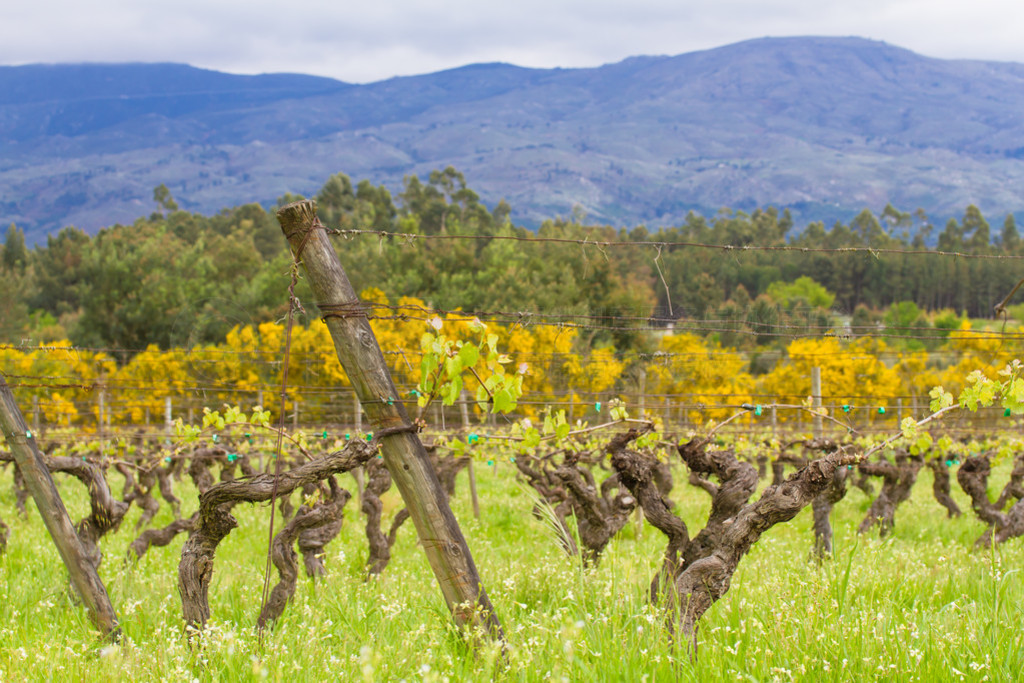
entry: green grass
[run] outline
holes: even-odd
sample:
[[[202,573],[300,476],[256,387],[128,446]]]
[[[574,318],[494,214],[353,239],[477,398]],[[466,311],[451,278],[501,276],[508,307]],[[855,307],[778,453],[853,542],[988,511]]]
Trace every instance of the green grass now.
[[[531,494],[514,481],[511,466],[497,468],[478,466],[482,519],[473,520],[464,473],[460,475],[454,508],[507,635],[508,651],[504,659],[492,648],[471,652],[456,633],[410,524],[402,529],[391,564],[379,580],[363,582],[365,541],[354,501],[348,505],[342,535],[327,548],[329,577],[318,586],[301,577],[296,597],[275,629],[260,643],[253,626],[259,609],[268,515],[266,507],[237,507],[240,525],[220,547],[210,594],[212,619],[201,639],[191,644],[183,635],[175,575],[183,537],[167,548],[154,548],[136,567],[122,563],[139,511],[133,508],[120,532],[102,542],[105,554],[101,572],[123,625],[124,643],[109,647],[98,641],[81,607],[70,600],[61,563],[34,508],[26,521],[15,516],[10,472],[0,473],[0,514],[12,528],[8,552],[0,558],[0,680],[249,680],[460,681],[464,680],[675,681],[1024,680],[1024,586],[1019,568],[1024,566],[1024,542],[1017,540],[988,552],[972,552],[971,545],[983,528],[972,516],[950,521],[930,495],[931,478],[924,472],[911,500],[899,509],[894,536],[883,542],[854,532],[870,501],[854,489],[835,512],[836,557],[819,565],[807,560],[811,544],[809,508],[791,523],[772,529],[742,562],[727,594],[701,620],[697,661],[669,643],[659,614],[646,602],[648,585],[663,550],[663,536],[653,528],[630,523],[610,545],[599,568],[585,570],[559,550],[547,524],[530,516]],[[707,494],[686,485],[680,471],[674,496],[693,534],[707,511]],[[84,488],[60,476],[61,491],[75,520],[86,512]],[[392,491],[385,500],[392,514],[400,502]],[[185,495],[184,511],[195,509],[194,495]],[[164,508],[156,522],[169,522],[170,509]]]

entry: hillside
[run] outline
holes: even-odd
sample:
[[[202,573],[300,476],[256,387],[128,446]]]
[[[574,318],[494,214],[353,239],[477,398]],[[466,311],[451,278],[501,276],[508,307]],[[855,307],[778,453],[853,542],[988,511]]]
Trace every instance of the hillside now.
[[[153,187],[165,182],[183,208],[207,213],[245,202],[271,203],[284,192],[312,193],[335,171],[400,189],[402,177],[454,164],[489,204],[507,198],[517,222],[532,224],[582,205],[591,220],[628,225],[678,223],[690,209],[711,213],[723,206],[748,209],[765,204],[790,207],[799,221],[848,219],[864,206],[879,210],[889,201],[906,210],[922,207],[939,222],[974,202],[989,216],[1024,209],[1024,64],[930,59],[891,45],[855,38],[768,38],[672,57],[639,57],[592,69],[528,69],[502,64],[485,64],[362,85],[300,75],[234,76],[175,64],[0,66],[0,225],[18,222],[32,242],[67,223],[91,230],[151,211]]]

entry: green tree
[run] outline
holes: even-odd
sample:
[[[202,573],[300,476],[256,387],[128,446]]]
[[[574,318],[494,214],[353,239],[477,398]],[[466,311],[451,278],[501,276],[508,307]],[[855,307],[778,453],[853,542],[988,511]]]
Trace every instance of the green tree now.
[[[0,306],[0,343],[13,344],[19,343],[24,336],[29,323],[28,309],[18,296],[19,291],[23,284],[22,279],[13,271],[3,270],[0,274],[0,291],[6,292],[4,305]]]
[[[990,227],[978,207],[972,204],[968,206],[963,217],[961,231],[972,253],[984,253],[988,251],[991,244]]]
[[[1014,214],[1008,213],[1004,221],[1000,239],[1000,245],[1004,251],[1015,254],[1019,251],[1021,243],[1020,236],[1016,224]]]
[[[833,305],[836,296],[809,276],[802,276],[790,283],[780,282],[773,282],[768,286],[766,294],[772,299],[784,307],[788,308],[798,300],[803,300],[812,307],[828,309]]]
[[[83,231],[74,227],[65,227],[56,235],[49,235],[45,246],[38,246],[33,253],[33,268],[34,282],[27,299],[29,307],[34,310],[39,309],[46,311],[58,318],[78,311],[81,301],[81,290],[87,285],[82,266],[85,253],[90,246],[90,237]]]
[[[755,335],[755,340],[758,345],[765,345],[774,342],[781,316],[778,304],[770,297],[762,294],[756,298],[748,310],[746,320],[747,326]]]
[[[28,253],[26,248],[24,232],[13,223],[11,223],[6,234],[3,252],[3,265],[5,270],[10,271],[19,270],[23,271],[25,267]]]
[[[919,350],[925,348],[925,344],[922,338],[930,336],[931,325],[921,309],[913,301],[901,301],[890,306],[883,317],[883,321],[888,339],[892,342],[913,350]]]
[[[154,189],[153,198],[160,208],[168,212],[173,212],[178,210],[178,204],[173,198],[170,191],[165,184],[162,183]]]

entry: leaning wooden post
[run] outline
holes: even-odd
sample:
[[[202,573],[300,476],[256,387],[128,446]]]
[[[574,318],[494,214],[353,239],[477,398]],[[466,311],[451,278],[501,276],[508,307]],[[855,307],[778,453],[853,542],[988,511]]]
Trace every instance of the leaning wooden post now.
[[[383,459],[410,513],[422,545],[447,603],[458,625],[480,627],[497,639],[503,639],[502,629],[484,589],[471,554],[424,448],[399,397],[366,314],[316,213],[316,203],[310,199],[283,206],[277,213],[277,218],[297,260],[303,264],[317,305],[323,313],[340,362],[352,385],[375,434],[380,440]]]
[[[36,504],[42,518],[68,570],[72,584],[84,602],[95,626],[105,635],[114,640],[118,639],[120,633],[117,618],[108,595],[95,567],[86,555],[48,469],[41,456],[33,433],[28,428],[3,375],[0,373],[0,426],[13,457]]]

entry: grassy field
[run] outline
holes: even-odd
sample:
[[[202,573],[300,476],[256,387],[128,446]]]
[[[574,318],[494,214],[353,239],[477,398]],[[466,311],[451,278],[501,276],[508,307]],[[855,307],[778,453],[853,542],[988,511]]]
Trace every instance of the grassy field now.
[[[472,518],[464,474],[460,474],[454,507],[508,637],[506,657],[492,648],[470,652],[456,633],[410,524],[401,529],[391,564],[380,579],[364,583],[365,536],[355,502],[348,503],[343,533],[328,548],[328,578],[317,586],[301,576],[296,597],[273,632],[258,640],[254,625],[260,602],[268,509],[249,506],[235,508],[240,525],[220,546],[210,597],[212,619],[202,637],[191,644],[183,635],[175,577],[183,537],[167,548],[153,548],[136,567],[122,563],[139,511],[133,507],[119,533],[102,541],[105,554],[101,572],[123,625],[123,644],[109,647],[97,641],[83,610],[70,600],[61,563],[31,502],[28,521],[15,516],[10,470],[0,474],[0,515],[12,528],[8,552],[0,557],[0,680],[211,680],[500,681],[917,680],[1024,680],[1024,580],[1024,543],[1019,539],[991,551],[973,553],[971,546],[983,527],[972,515],[950,521],[930,494],[931,477],[924,471],[911,501],[900,508],[892,538],[858,537],[854,529],[870,503],[860,490],[852,490],[834,513],[837,555],[823,564],[807,561],[811,540],[809,507],[794,522],[771,529],[742,562],[729,591],[702,620],[697,661],[668,641],[658,612],[647,603],[647,588],[665,543],[659,531],[631,523],[610,545],[599,568],[585,570],[558,549],[553,530],[531,516],[532,494],[515,481],[511,465],[478,466],[482,519]],[[685,484],[680,465],[673,494],[693,534],[707,514],[708,495]],[[57,475],[74,520],[84,515],[87,503],[81,484]],[[181,483],[178,490],[186,515],[196,508],[191,486]],[[385,500],[391,514],[401,503],[393,490]],[[157,523],[171,521],[169,508],[163,509]],[[969,510],[965,496],[953,491],[962,508]],[[1001,487],[1007,472],[992,478]]]

